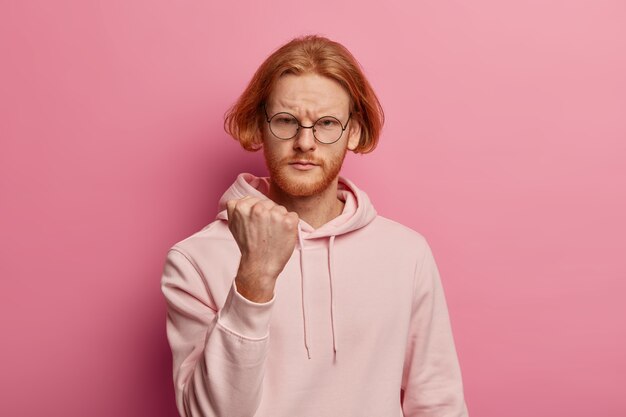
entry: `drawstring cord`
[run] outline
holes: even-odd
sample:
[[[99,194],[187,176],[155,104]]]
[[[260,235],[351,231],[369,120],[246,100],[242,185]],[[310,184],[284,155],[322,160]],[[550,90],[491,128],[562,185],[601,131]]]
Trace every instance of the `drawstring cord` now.
[[[311,359],[309,343],[308,342],[307,322],[306,315],[306,300],[304,292],[305,292],[304,266],[303,263],[304,258],[303,254],[304,250],[304,245],[301,231],[300,224],[298,224],[298,235],[300,246],[300,257],[301,279],[301,290],[302,312],[303,316],[304,336],[304,342],[307,353],[308,359]]]
[[[328,255],[329,273],[330,295],[330,308],[331,324],[333,343],[333,349],[335,356],[338,349],[338,345],[336,333],[335,302],[333,281],[334,267],[333,249],[334,245],[335,235],[331,235],[329,239],[329,248]],[[301,293],[302,309],[304,333],[304,342],[307,353],[308,359],[312,359],[311,358],[307,327],[307,309],[305,293],[304,260],[304,242],[302,238],[302,232],[299,223],[298,226],[298,235],[300,246],[300,258],[301,280]]]
[[[333,342],[333,350],[336,355],[337,349],[337,340],[335,332],[336,332],[335,316],[334,312],[335,308],[334,289],[333,282],[333,273],[334,267],[332,254],[335,235],[331,235],[329,241],[329,250],[328,254],[329,258],[329,276],[330,286],[331,308],[331,319]]]

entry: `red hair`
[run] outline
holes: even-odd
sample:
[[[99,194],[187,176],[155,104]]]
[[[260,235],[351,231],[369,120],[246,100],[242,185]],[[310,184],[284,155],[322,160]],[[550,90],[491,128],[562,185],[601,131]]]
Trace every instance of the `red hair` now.
[[[257,70],[246,88],[235,104],[229,109],[225,116],[224,129],[248,151],[257,151],[262,143],[261,127],[266,122],[261,106],[267,100],[277,81],[283,74],[299,74],[313,73],[330,78],[340,83],[350,96],[353,115],[352,119],[359,123],[361,130],[359,143],[354,153],[369,153],[376,147],[384,121],[384,112],[377,97],[354,56],[341,44],[317,35],[306,35],[292,40],[278,49],[267,58]]]

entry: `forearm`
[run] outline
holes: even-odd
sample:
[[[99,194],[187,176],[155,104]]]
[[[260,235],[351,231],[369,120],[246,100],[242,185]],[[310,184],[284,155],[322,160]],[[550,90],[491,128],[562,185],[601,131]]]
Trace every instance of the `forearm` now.
[[[265,303],[256,303],[246,299],[237,292],[235,282],[231,285],[223,305],[219,308],[211,303],[213,296],[207,292],[204,279],[186,256],[179,251],[170,251],[164,271],[162,289],[168,303],[167,318],[167,335],[173,354],[174,381],[177,406],[181,417],[238,416],[253,416],[260,403],[265,363],[269,345],[269,325],[273,299]]]
[[[266,303],[273,299],[277,276],[276,274],[260,272],[261,269],[245,262],[242,258],[235,280],[236,292],[248,300],[257,303]]]
[[[253,416],[260,404],[268,345],[268,337],[253,339],[241,336],[224,327],[218,318],[214,327],[207,337],[205,348],[195,364],[192,374],[177,387],[177,403],[182,417]]]

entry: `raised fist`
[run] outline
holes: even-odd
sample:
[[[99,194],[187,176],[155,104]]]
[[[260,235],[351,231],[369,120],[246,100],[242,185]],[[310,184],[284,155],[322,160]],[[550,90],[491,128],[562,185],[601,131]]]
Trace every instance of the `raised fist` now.
[[[298,236],[297,234],[299,217],[296,212],[288,212],[286,208],[275,203],[271,200],[247,196],[241,199],[228,200],[227,204],[228,222],[229,228],[241,252],[241,259],[236,280],[237,289],[240,294],[252,301],[261,302],[268,301],[272,298],[276,280],[293,253]]]

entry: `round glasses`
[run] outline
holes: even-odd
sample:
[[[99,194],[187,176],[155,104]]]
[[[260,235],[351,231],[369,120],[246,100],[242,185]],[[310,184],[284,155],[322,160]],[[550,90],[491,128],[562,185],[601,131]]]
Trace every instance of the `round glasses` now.
[[[332,116],[324,116],[320,118],[311,126],[303,126],[294,115],[286,112],[281,112],[274,114],[271,118],[268,116],[266,107],[263,105],[267,122],[272,134],[279,139],[284,140],[289,140],[296,136],[301,128],[306,129],[312,129],[313,134],[315,139],[320,142],[326,144],[331,144],[339,140],[347,127],[352,114],[350,113],[345,126],[336,118]]]

